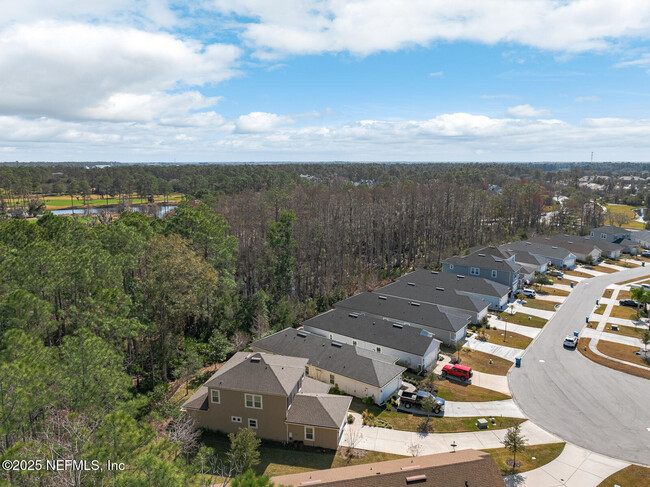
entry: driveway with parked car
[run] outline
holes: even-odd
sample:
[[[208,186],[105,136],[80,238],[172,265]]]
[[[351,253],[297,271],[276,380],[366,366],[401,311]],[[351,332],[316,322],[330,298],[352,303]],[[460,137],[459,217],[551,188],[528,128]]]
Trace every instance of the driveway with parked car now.
[[[575,445],[615,458],[650,466],[650,384],[648,380],[605,367],[591,361],[575,350],[564,348],[563,343],[564,338],[585,327],[585,319],[594,310],[594,304],[607,286],[619,282],[650,275],[650,267],[639,267],[591,278],[580,282],[523,355],[521,368],[512,367],[508,376],[510,389],[514,399],[520,408],[535,424]]]

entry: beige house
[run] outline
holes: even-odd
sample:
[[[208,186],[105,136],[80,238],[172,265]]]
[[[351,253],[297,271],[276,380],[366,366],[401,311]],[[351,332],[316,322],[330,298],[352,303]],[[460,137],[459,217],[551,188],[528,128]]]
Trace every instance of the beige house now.
[[[254,430],[259,438],[283,442],[302,442],[306,445],[325,448],[336,449],[345,427],[351,397],[326,394],[330,387],[305,376],[307,359],[262,353],[239,352],[224,364],[200,389],[186,401],[182,408],[202,428],[229,433],[248,427]]]

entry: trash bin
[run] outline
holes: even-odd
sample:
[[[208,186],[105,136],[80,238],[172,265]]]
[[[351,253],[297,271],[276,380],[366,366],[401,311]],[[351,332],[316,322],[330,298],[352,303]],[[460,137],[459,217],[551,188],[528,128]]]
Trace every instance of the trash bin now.
[[[588,325],[589,321],[589,317],[586,317],[585,320],[585,321]]]
[[[642,262],[642,267],[645,267],[645,261]]]
[[[570,285],[571,288],[575,287],[574,286],[574,282],[571,282]]]
[[[579,333],[578,331],[574,331],[574,333],[573,333],[575,337],[579,337]]]
[[[521,365],[521,357],[516,357],[515,359],[515,363],[516,367],[520,367]]]

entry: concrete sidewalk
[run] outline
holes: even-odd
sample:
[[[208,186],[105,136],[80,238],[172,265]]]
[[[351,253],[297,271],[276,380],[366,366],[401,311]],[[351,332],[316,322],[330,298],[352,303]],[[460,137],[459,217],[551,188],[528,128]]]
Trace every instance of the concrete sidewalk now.
[[[570,275],[565,273],[563,279],[567,279],[578,283],[588,278]]]
[[[348,446],[351,436],[361,434],[361,439],[354,444],[355,448],[411,456],[409,447],[413,445],[420,445],[419,455],[424,455],[454,451],[451,442],[455,442],[457,450],[472,449],[503,448],[502,441],[507,429],[502,429],[460,433],[434,433],[424,434],[373,427],[363,426],[361,416],[352,412],[355,419],[354,423],[346,427],[349,431],[343,434],[339,444],[344,447]],[[529,445],[562,442],[560,438],[543,430],[530,421],[526,421],[521,424],[521,432],[527,438]]]
[[[476,417],[478,416],[487,418],[494,417],[510,417],[526,419],[526,417],[511,398],[510,400],[479,402],[458,402],[446,401],[444,417]]]
[[[566,300],[566,296],[549,295],[545,295],[538,293],[534,299],[545,301],[549,301],[557,303],[562,303]]]
[[[510,395],[509,387],[508,385],[507,376],[483,373],[477,371],[473,371],[473,375],[471,379],[471,384],[476,386]]]
[[[516,357],[523,355],[524,350],[504,346],[482,341],[477,339],[473,336],[468,339],[465,344],[468,348],[496,356],[514,362]]]
[[[596,487],[606,478],[629,465],[629,463],[618,460],[586,450],[571,444],[567,443],[562,453],[556,459],[541,467],[521,474],[511,475],[504,478],[507,487],[559,487],[563,486],[578,487]],[[523,455],[527,455],[524,450]]]

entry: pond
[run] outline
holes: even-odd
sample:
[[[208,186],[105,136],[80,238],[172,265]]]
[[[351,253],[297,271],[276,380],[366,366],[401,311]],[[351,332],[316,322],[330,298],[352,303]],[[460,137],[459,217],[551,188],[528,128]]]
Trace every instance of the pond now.
[[[80,208],[68,209],[52,210],[51,213],[58,215],[83,215],[87,213],[92,214],[98,214],[102,212],[115,213],[119,212],[115,205],[111,207],[95,208]],[[177,208],[177,205],[166,205],[158,208],[157,214],[157,218],[162,218],[165,214],[174,209]],[[133,206],[129,208],[131,211],[142,212],[143,208],[139,206]]]

